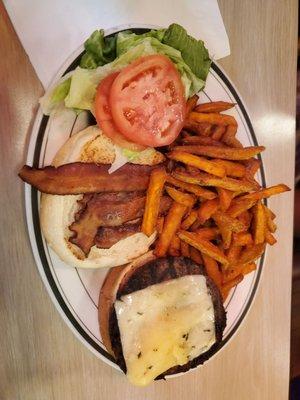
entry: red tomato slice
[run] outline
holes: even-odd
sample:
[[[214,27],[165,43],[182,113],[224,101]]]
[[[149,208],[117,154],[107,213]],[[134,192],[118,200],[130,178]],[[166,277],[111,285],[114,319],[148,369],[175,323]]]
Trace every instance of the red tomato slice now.
[[[108,98],[110,91],[111,86],[113,82],[119,73],[117,72],[111,74],[101,81],[97,89],[95,100],[95,115],[98,126],[103,130],[104,134],[113,140],[115,144],[128,149],[135,151],[140,151],[145,149],[145,147],[135,143],[129,141],[119,132],[114,123],[112,117],[110,107],[108,102]]]
[[[109,102],[114,123],[118,130],[130,140],[145,146],[163,146],[172,143],[179,134],[183,126],[185,115],[185,103],[184,90],[179,73],[172,62],[166,56],[160,55],[150,55],[138,59],[123,69],[115,79],[111,87],[109,98]]]

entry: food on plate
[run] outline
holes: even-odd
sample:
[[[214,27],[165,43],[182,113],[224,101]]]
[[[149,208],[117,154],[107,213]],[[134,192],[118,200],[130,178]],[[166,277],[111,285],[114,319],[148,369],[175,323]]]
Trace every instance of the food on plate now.
[[[169,28],[137,34],[129,30],[105,38],[103,31],[95,31],[86,42],[79,66],[65,75],[58,84],[47,92],[41,101],[43,112],[51,115],[69,110],[79,113],[85,110],[95,117],[97,123],[74,135],[59,149],[50,166],[32,167],[25,164],[18,176],[41,192],[40,221],[43,234],[49,245],[66,264],[80,268],[114,267],[109,271],[100,293],[99,316],[101,334],[105,346],[132,383],[142,386],[167,375],[189,370],[204,362],[219,348],[226,322],[223,304],[233,288],[257,268],[256,262],[263,254],[267,244],[275,245],[275,215],[266,205],[265,199],[290,190],[284,183],[263,189],[255,177],[261,165],[260,154],[266,148],[262,146],[244,147],[237,137],[239,127],[234,115],[223,113],[235,106],[232,102],[218,100],[204,103],[197,94],[204,86],[211,62],[203,42],[190,37],[182,26],[173,23]]]
[[[157,168],[150,178],[148,187],[147,191],[147,195],[142,225],[142,230],[145,234],[149,236],[155,232],[158,217],[161,198],[163,189],[167,174],[165,168]]]
[[[141,232],[141,225],[146,199],[146,191],[150,177],[150,172],[164,161],[165,157],[153,149],[150,153],[148,150],[136,160],[139,164],[128,163],[110,175],[108,170],[115,157],[112,141],[108,138],[95,126],[91,126],[71,137],[62,147],[54,158],[52,166],[39,169],[34,169],[24,166],[20,172],[20,176],[38,189],[43,191],[41,198],[40,221],[43,234],[49,245],[67,265],[82,268],[90,268],[111,267],[124,264],[147,252],[151,244],[155,239],[156,231],[149,237]],[[171,199],[164,195],[158,211],[158,215],[165,215],[171,204]]]
[[[204,146],[198,145],[192,146],[177,146],[172,149],[176,152],[176,150],[203,156],[212,157],[227,160],[247,160],[255,156],[266,149],[262,146],[254,146],[237,150],[237,149],[232,147]]]
[[[152,147],[167,145],[174,141],[182,129],[185,116],[185,104],[184,89],[179,73],[172,62],[165,55],[152,55],[138,58],[126,67],[115,77],[110,90],[109,100],[109,104],[113,120],[118,130],[128,139],[139,144]],[[101,89],[101,83],[99,89]]]
[[[167,375],[184,372],[203,363],[219,348],[226,322],[226,316],[219,290],[211,279],[207,275],[203,266],[187,258],[181,257],[166,257],[158,259],[150,252],[127,266],[118,267],[110,270],[102,287],[99,298],[99,317],[101,333],[104,344],[119,366],[124,372],[131,383],[140,386],[144,386],[150,383],[155,379],[162,379]]]
[[[111,165],[101,165],[94,163],[85,163],[75,162],[62,165],[58,167],[49,166],[38,169],[27,166],[26,165],[20,170],[19,175],[24,181],[32,185],[42,192],[50,194],[63,195],[106,192],[115,192],[122,191],[126,192],[146,190],[150,179],[150,173],[153,168],[148,166],[137,166],[128,164],[123,166],[111,176],[108,171]]]
[[[195,110],[195,112],[200,113],[219,113],[227,110],[230,109],[235,106],[235,103],[226,102],[222,101],[217,101],[215,102],[202,103],[194,107],[192,107],[190,111]]]
[[[262,189],[254,176],[260,165],[260,161],[253,157],[264,150],[263,146],[242,147],[232,140],[230,145],[224,143],[223,138],[229,132],[228,138],[234,139],[237,131],[236,124],[227,126],[217,140],[211,138],[216,129],[224,123],[215,124],[219,119],[215,119],[214,126],[210,126],[210,136],[193,127],[185,127],[174,146],[170,146],[171,150],[165,156],[173,162],[164,181],[164,192],[160,186],[160,195],[168,194],[173,202],[165,217],[163,227],[155,242],[154,254],[159,257],[182,255],[204,265],[207,273],[219,288],[225,302],[231,288],[241,282],[244,276],[256,269],[255,261],[263,254],[266,244],[275,244],[276,240],[273,234],[276,230],[275,215],[261,202],[265,198],[291,190],[285,185],[281,184]],[[208,115],[220,107],[230,107],[218,102],[203,106],[203,111],[199,112],[201,104],[195,106],[195,95],[187,106],[188,112]],[[149,198],[149,207],[155,207],[154,202]],[[193,118],[199,124],[203,123],[201,118]]]

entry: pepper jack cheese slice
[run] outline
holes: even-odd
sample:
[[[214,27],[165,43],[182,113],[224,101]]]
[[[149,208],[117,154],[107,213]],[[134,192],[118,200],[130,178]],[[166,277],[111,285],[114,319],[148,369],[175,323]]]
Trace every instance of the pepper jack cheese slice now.
[[[205,276],[201,275],[189,275],[180,278],[157,284],[121,297],[121,299],[115,302],[115,306],[124,357],[127,369],[127,376],[130,382],[139,386],[145,386],[155,379],[160,374],[177,365],[183,365],[208,350],[216,342],[215,333],[214,308],[211,296],[208,289]]]

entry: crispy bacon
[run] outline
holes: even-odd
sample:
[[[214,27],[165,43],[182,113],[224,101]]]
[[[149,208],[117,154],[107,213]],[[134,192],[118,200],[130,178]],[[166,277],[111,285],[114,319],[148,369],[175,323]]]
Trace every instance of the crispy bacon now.
[[[119,226],[128,221],[140,216],[145,204],[145,196],[138,196],[134,193],[134,197],[131,192],[127,201],[121,200],[109,201],[103,200],[101,194],[95,194],[90,201],[88,201],[85,209],[81,214],[79,219],[71,224],[70,229],[75,234],[70,239],[71,242],[81,248],[83,252],[87,255],[94,243],[94,239],[100,226]]]
[[[122,167],[118,170],[111,174],[108,173],[109,165],[100,164],[75,162],[63,165],[57,168],[50,166],[38,169],[26,165],[22,167],[19,175],[22,180],[32,185],[40,191],[45,193],[61,195],[74,194],[123,191],[127,192],[134,191],[142,191],[147,189],[150,175],[155,166],[151,166],[127,164]]]
[[[115,244],[119,241],[128,237],[140,231],[140,224],[130,224],[126,224],[119,227],[102,227],[99,229],[95,238],[95,245],[100,248],[109,248]]]
[[[92,198],[86,203],[86,208],[79,214],[75,214],[80,217],[72,223],[69,228],[75,234],[69,239],[71,243],[77,245],[87,256],[94,243],[98,228],[103,227],[116,227],[140,217],[143,215],[146,197],[144,193],[133,192],[122,194],[118,193],[110,194],[94,194]],[[162,199],[160,206],[160,213],[166,212],[169,208],[172,202],[170,198],[165,195]],[[108,199],[106,196],[112,196]]]

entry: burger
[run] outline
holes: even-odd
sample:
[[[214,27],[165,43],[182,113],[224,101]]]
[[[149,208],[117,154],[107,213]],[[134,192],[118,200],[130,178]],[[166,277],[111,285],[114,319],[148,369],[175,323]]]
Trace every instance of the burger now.
[[[112,267],[125,264],[147,252],[156,237],[155,233],[149,237],[141,232],[140,228],[146,199],[146,191],[151,171],[164,161],[165,157],[152,147],[140,152],[130,163],[123,166],[113,173],[108,170],[115,164],[117,148],[111,139],[107,136],[95,125],[87,128],[71,137],[60,149],[54,158],[51,166],[39,169],[24,166],[20,172],[21,178],[30,183],[41,191],[40,220],[41,228],[46,241],[63,262],[71,266],[81,268],[89,268]],[[162,199],[160,213],[166,213],[172,201],[166,196]],[[100,180],[98,188],[92,186]]]
[[[226,324],[226,316],[220,292],[212,280],[206,275],[204,267],[187,258],[177,257],[156,258],[151,251],[129,264],[110,270],[100,292],[99,301],[99,322],[102,339],[109,353],[115,358],[116,362],[132,384],[140,386],[144,386],[157,379],[162,379],[169,375],[185,372],[200,365],[214,354],[220,346],[224,329]]]

